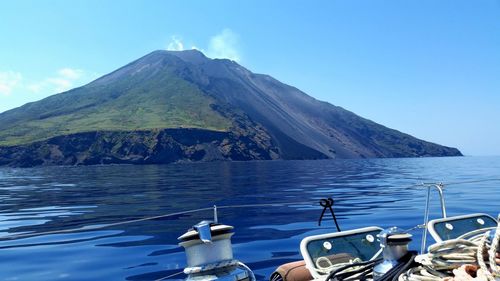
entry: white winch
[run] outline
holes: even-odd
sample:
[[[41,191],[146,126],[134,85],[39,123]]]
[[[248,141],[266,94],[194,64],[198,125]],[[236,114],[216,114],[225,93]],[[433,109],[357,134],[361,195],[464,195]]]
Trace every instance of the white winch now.
[[[380,240],[380,245],[382,249],[383,261],[375,266],[373,272],[374,280],[378,280],[392,268],[397,265],[400,259],[408,253],[408,246],[412,239],[412,235],[399,228],[395,227],[392,227],[383,231],[377,235]]]
[[[178,244],[185,248],[187,259],[187,266],[183,272],[189,276],[185,280],[194,281],[207,281],[211,280],[238,281],[254,281],[255,277],[251,270],[245,265],[237,260],[233,259],[231,237],[234,233],[232,231],[233,227],[228,225],[219,224],[211,221],[202,221],[189,230],[178,238],[181,242]]]

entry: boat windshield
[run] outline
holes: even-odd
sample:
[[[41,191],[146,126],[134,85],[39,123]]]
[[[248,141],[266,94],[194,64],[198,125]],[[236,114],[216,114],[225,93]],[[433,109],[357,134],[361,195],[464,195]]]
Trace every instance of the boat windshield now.
[[[357,258],[363,261],[370,260],[380,249],[380,244],[377,240],[377,234],[379,234],[382,229],[374,228],[369,228],[369,229],[348,233],[335,233],[331,235],[321,235],[310,237],[306,244],[307,254],[317,269],[323,267],[323,268],[340,263],[350,262]]]
[[[429,222],[429,231],[433,237],[437,242],[453,239],[457,238],[467,233],[477,230],[485,228],[496,227],[497,223],[495,219],[485,214],[475,214],[471,215],[452,217],[441,219],[437,219]]]

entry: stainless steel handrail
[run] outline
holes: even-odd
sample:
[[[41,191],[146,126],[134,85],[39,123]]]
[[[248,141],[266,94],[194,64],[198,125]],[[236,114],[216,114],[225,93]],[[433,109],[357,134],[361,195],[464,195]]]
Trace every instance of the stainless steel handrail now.
[[[425,254],[426,242],[427,238],[428,228],[427,226],[429,221],[430,203],[430,192],[432,187],[436,188],[440,197],[440,201],[442,214],[443,218],[447,217],[445,202],[444,195],[443,189],[444,191],[444,184],[442,183],[434,183],[430,184],[428,183],[424,183],[423,186],[427,187],[427,191],[426,204],[424,216],[423,232],[421,246],[421,254]]]

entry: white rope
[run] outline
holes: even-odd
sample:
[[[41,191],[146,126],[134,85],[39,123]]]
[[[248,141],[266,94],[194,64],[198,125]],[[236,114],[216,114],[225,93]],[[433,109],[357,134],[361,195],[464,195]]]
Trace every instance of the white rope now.
[[[415,261],[423,265],[411,269],[399,276],[398,281],[433,281],[442,280],[443,277],[449,276],[459,268],[468,265],[478,265],[481,272],[488,281],[498,281],[500,276],[497,274],[498,266],[495,259],[498,250],[500,237],[500,224],[496,227],[496,231],[491,246],[489,246],[488,239],[490,235],[490,230],[495,228],[490,228],[472,231],[463,235],[458,238],[440,242],[429,246],[428,253],[416,257]],[[485,262],[485,253],[489,258]],[[488,264],[491,269],[488,268]],[[470,237],[467,239],[463,238]]]
[[[362,262],[361,258],[356,258],[352,259],[347,262],[343,263],[332,264],[332,262],[326,257],[321,257],[316,260],[316,268],[311,268],[320,274],[321,275],[325,275],[329,274],[329,273],[347,265],[350,265],[356,263]],[[330,264],[329,266],[325,267],[320,265],[321,261],[325,261]],[[349,271],[357,269],[359,267],[353,267],[348,269]]]
[[[233,259],[231,260],[226,260],[214,263],[206,264],[201,266],[185,268],[183,271],[172,274],[155,280],[156,281],[161,281],[166,280],[175,276],[182,274],[187,274],[185,275],[200,273],[213,270],[234,266],[238,266],[246,270],[249,275],[249,281],[256,281],[255,276],[249,267],[243,263],[237,260]]]
[[[485,232],[489,232],[487,231],[496,229],[496,227],[486,227],[488,228],[483,228],[471,231],[464,234],[456,238],[457,239],[464,239],[472,241],[476,238],[480,238],[476,240],[479,241]]]
[[[428,272],[428,271],[425,267],[421,266],[417,267],[415,267],[408,270],[405,274],[401,274],[398,278],[399,281],[440,281],[442,278],[433,274]]]
[[[484,260],[484,250],[486,247],[489,234],[489,232],[486,232],[482,237],[479,243],[479,245],[477,251],[477,261],[479,265],[479,266],[485,275],[488,281],[489,280],[494,280],[494,279],[486,264]]]
[[[416,258],[417,261],[434,269],[439,270],[451,270],[466,264],[475,263],[475,256],[478,244],[472,241],[461,239],[453,239],[451,240],[443,241],[430,246],[427,254],[421,255]]]
[[[495,234],[491,243],[491,246],[489,252],[489,261],[492,272],[494,277],[500,277],[500,270],[497,264],[496,263],[496,255],[499,249],[500,231],[500,221],[496,229]]]
[[[192,274],[208,271],[213,270],[220,268],[230,267],[231,266],[235,266],[239,264],[238,260],[233,259],[231,260],[226,260],[213,263],[211,263],[199,266],[191,267],[186,267],[183,272],[187,275]]]
[[[156,281],[161,281],[169,279],[173,277],[184,273],[185,272],[181,271],[176,273],[160,278],[155,280]]]

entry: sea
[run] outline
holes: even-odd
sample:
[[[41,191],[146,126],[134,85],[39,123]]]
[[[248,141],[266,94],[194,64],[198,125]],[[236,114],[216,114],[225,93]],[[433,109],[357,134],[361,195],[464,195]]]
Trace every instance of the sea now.
[[[334,211],[341,229],[345,230],[368,226],[412,228],[423,222],[427,190],[421,183],[443,183],[448,216],[482,212],[497,217],[500,210],[500,157],[451,157],[446,158],[369,159],[343,160],[224,162],[159,165],[117,165],[17,168],[0,168],[0,280],[183,280],[186,276],[181,272],[186,265],[185,252],[176,239],[199,221],[213,219],[212,206],[218,206],[218,221],[234,227],[233,246],[234,257],[248,265],[260,280],[267,280],[272,272],[281,264],[302,259],[299,248],[300,241],[306,236],[337,231],[330,212],[326,211],[320,227],[318,221],[323,209],[318,202],[324,198],[332,198]],[[433,188],[431,195],[431,218],[441,217],[439,198]],[[413,229],[412,249],[419,250],[422,229]],[[173,213],[178,214],[149,220],[130,221]],[[188,213],[181,212],[197,209],[205,209]]]

